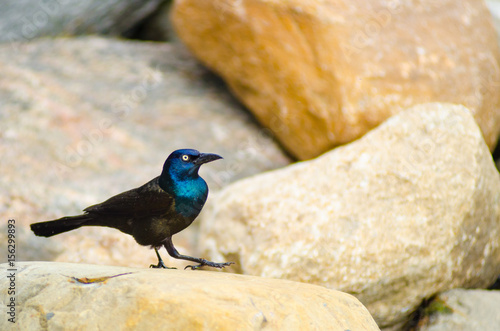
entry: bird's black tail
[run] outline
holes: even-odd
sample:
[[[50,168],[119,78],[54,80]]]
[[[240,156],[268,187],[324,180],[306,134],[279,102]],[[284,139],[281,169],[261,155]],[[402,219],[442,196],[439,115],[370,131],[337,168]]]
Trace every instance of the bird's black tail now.
[[[38,236],[48,237],[76,229],[84,225],[93,218],[89,215],[83,215],[64,217],[56,220],[36,223],[30,225],[32,231]]]

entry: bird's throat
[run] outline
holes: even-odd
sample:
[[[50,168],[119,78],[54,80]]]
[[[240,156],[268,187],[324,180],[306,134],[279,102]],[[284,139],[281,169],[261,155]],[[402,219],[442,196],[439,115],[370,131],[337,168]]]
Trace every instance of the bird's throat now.
[[[183,179],[172,178],[172,176],[165,176],[167,177],[160,176],[159,181],[160,187],[168,193],[175,197],[175,209],[177,212],[185,217],[194,219],[200,212],[208,196],[208,187],[205,181],[201,177],[191,178],[187,176]]]

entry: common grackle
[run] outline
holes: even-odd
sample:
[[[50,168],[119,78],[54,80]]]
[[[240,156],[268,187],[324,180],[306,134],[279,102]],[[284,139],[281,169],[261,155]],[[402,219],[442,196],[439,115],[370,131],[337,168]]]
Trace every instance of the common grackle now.
[[[193,270],[203,266],[222,268],[234,262],[215,263],[201,258],[197,258],[179,254],[172,242],[172,236],[189,226],[199,214],[207,198],[208,192],[208,187],[205,181],[197,173],[202,164],[223,158],[219,155],[201,153],[192,149],[181,149],[172,152],[165,162],[161,175],[157,177],[140,187],[116,195],[101,203],[85,208],[82,215],[63,217],[56,220],[31,224],[32,231],[38,236],[48,237],[85,226],[103,226],[115,228],[134,237],[138,244],[154,248],[158,259],[158,264],[149,266],[156,268],[167,268],[157,251],[161,246],[165,247],[170,256],[177,259],[182,259],[198,263],[199,265],[187,265]]]

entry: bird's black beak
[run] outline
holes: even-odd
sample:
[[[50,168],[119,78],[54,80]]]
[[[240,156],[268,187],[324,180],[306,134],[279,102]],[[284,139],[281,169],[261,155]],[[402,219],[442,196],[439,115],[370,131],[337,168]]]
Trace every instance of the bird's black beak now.
[[[198,158],[197,158],[192,162],[196,165],[201,165],[218,159],[222,159],[222,157],[216,154],[205,153],[201,153]]]

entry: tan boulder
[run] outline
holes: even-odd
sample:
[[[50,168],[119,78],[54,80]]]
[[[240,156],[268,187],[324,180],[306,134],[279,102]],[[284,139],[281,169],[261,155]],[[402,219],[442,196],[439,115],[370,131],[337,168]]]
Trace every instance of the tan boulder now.
[[[180,37],[199,59],[222,76],[236,94],[266,127],[270,128],[291,154],[301,159],[312,158],[336,146],[356,139],[394,114],[416,104],[436,101],[463,104],[472,110],[490,149],[495,146],[500,130],[500,53],[490,13],[482,1],[425,0],[416,2],[372,0],[343,1],[339,0],[244,0],[240,1],[226,0],[201,1],[197,0],[177,0],[173,9],[173,22]]]
[[[356,298],[348,294],[318,286],[288,281],[204,271],[160,270],[62,263],[18,263],[15,279],[17,311],[17,325],[23,330],[221,330],[258,330],[262,329],[279,330],[378,330],[377,326],[367,310]],[[2,292],[0,298],[3,308],[10,298],[5,289],[9,286],[10,279],[2,277],[0,281]],[[0,329],[9,330],[12,326],[3,315],[0,321]],[[0,266],[3,275],[7,273],[7,265]]]
[[[500,177],[478,127],[469,111],[465,107],[447,104],[431,103],[416,106],[393,117],[358,141],[338,148],[320,157],[239,181],[227,187],[214,198],[202,221],[200,242],[209,257],[216,260],[227,259],[237,262],[233,269],[240,273],[312,283],[354,294],[368,309],[382,328],[405,320],[423,299],[441,291],[456,287],[481,287],[491,284],[500,273]]]

